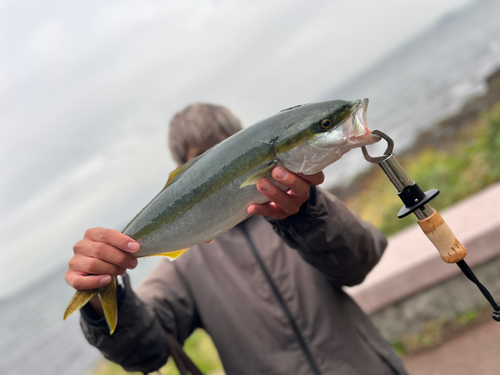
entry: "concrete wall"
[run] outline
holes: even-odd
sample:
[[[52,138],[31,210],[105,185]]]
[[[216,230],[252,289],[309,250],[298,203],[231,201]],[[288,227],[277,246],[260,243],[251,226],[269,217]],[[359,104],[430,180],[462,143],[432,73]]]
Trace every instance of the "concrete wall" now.
[[[406,333],[420,331],[429,320],[434,320],[440,317],[451,317],[457,314],[488,303],[474,284],[465,277],[456,265],[443,262],[438,252],[422,232],[419,226],[415,224],[390,238],[388,247],[379,263],[362,284],[346,290],[358,303],[367,314],[371,316],[375,324],[389,341],[394,341]],[[443,217],[460,242],[467,248],[468,253],[465,259],[478,278],[500,302],[500,182],[442,212]]]
[[[461,273],[456,276],[419,293],[409,297],[371,315],[372,321],[389,342],[394,342],[407,333],[422,331],[428,321],[444,317],[451,318],[457,314],[465,312],[470,309],[490,305],[476,286]],[[490,292],[496,300],[500,301],[500,256],[472,269],[479,280]]]

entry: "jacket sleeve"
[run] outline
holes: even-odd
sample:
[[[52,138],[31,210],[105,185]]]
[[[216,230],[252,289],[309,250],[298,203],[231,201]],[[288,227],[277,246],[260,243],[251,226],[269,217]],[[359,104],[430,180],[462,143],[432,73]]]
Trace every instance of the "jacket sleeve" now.
[[[368,223],[361,220],[354,214],[338,199],[323,189],[312,186],[309,199],[301,208],[300,212],[284,220],[267,219],[272,223],[274,229],[284,240],[291,247],[297,250],[304,260],[319,270],[336,286],[350,286],[360,284],[372,268],[376,265],[387,245],[387,241],[381,232]]]
[[[125,286],[118,288],[118,322],[114,335],[109,335],[109,330],[103,317],[98,317],[88,305],[81,309],[81,324],[84,335],[90,344],[98,348],[107,359],[119,364],[127,371],[140,371],[146,373],[156,371],[165,364],[170,353],[167,344],[166,332],[182,343],[198,325],[198,317],[194,303],[186,286],[174,265],[169,260],[162,260],[158,266],[149,274],[138,289],[137,294],[131,288],[128,276],[124,277]]]

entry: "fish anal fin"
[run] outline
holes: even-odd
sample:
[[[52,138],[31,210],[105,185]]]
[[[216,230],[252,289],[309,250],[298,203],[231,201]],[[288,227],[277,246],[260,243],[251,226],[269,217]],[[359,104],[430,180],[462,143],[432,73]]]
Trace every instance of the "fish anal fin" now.
[[[189,249],[187,248],[183,249],[169,252],[160,253],[142,256],[140,257],[145,257],[162,256],[174,259],[178,257],[184,253],[184,252]]]
[[[255,185],[261,178],[266,177],[271,170],[275,167],[277,163],[272,163],[266,167],[261,170],[260,170],[252,175],[240,185],[240,188],[247,187],[245,186]]]
[[[63,320],[65,320],[73,313],[81,308],[94,296],[98,293],[98,289],[91,289],[87,290],[81,290],[77,291],[71,300],[64,314]]]
[[[98,292],[106,321],[110,330],[110,334],[114,333],[117,323],[118,317],[116,291],[116,279],[117,278],[113,277],[110,283],[98,289]]]

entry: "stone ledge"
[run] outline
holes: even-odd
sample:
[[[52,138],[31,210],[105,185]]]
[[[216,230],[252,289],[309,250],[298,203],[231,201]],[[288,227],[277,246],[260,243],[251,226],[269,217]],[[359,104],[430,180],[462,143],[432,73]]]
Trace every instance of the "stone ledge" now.
[[[371,315],[405,299],[456,276],[461,272],[457,266],[443,262],[440,257],[438,252],[422,232],[417,224],[389,238],[389,244],[384,255],[379,263],[367,277],[362,284],[351,288],[346,288],[347,293],[351,295],[366,313]],[[500,183],[497,183],[440,213],[458,239],[468,250],[466,261],[472,267],[478,266],[500,255],[500,203]]]
[[[451,320],[459,314],[477,308],[486,307],[488,311],[493,312],[492,308],[474,284],[469,281],[464,275],[460,274],[441,283],[434,285],[426,290],[411,296],[379,311],[370,316],[374,324],[389,342],[396,342],[407,334],[423,332],[429,322],[437,322],[442,319]],[[489,290],[498,302],[500,295],[500,256],[479,266],[474,267],[474,273]]]

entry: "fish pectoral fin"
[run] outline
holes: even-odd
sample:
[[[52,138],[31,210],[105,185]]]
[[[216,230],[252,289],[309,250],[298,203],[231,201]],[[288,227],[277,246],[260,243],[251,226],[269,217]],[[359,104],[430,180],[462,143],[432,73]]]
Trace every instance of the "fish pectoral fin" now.
[[[252,175],[240,185],[240,189],[246,186],[255,185],[258,181],[259,180],[267,175],[277,164],[278,163],[273,163],[258,172],[257,172]]]
[[[142,256],[140,257],[145,257],[162,256],[174,259],[178,257],[188,250],[188,248],[183,249],[169,252],[160,253]]]
[[[105,318],[110,330],[110,335],[114,332],[116,327],[118,315],[117,311],[116,290],[115,278],[113,277],[111,282],[107,285],[97,289],[81,290],[76,292],[69,304],[64,315],[64,321],[74,312],[82,308],[94,295],[99,295]]]

